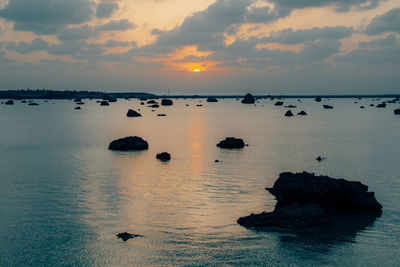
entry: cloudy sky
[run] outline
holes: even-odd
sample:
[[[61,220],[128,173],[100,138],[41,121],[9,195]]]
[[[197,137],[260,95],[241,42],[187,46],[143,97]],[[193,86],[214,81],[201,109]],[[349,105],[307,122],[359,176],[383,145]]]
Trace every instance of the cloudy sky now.
[[[251,92],[259,94],[293,94],[324,93],[336,94],[357,93],[400,93],[400,0],[395,0],[0,0],[0,89],[40,88],[66,90],[144,91],[163,94],[169,89],[174,93],[238,93]]]

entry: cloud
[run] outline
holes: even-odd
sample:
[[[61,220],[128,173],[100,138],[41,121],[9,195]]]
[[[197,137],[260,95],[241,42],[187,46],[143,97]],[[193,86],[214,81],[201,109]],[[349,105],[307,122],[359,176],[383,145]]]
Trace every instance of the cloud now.
[[[95,30],[104,31],[123,31],[133,29],[137,27],[137,25],[133,24],[133,23],[126,19],[123,19],[119,20],[114,20],[109,22],[105,24],[100,25],[95,27],[97,29]]]
[[[60,40],[64,41],[83,40],[88,39],[94,36],[95,34],[94,30],[92,26],[84,25],[80,27],[70,28],[65,28],[58,32],[56,36]]]
[[[104,44],[105,47],[109,48],[120,47],[124,47],[131,46],[132,44],[132,42],[123,42],[115,40],[107,40]]]
[[[30,43],[25,42],[21,42],[17,44],[13,43],[9,43],[6,48],[9,50],[14,51],[20,54],[27,54],[33,52],[46,50],[49,48],[49,44],[47,42],[40,38],[36,38]]]
[[[400,33],[400,8],[395,8],[380,16],[375,17],[371,22],[365,29],[365,33],[369,35],[377,35],[386,32],[395,32]]]
[[[102,1],[97,5],[96,12],[96,17],[99,18],[108,18],[112,16],[112,15],[119,7],[117,3],[111,2]]]
[[[9,0],[9,1],[6,7],[0,10],[0,17],[14,22],[14,31],[30,31],[39,34],[53,34],[70,24],[75,25],[84,23],[92,18],[92,10],[93,2],[90,0],[33,0]]]

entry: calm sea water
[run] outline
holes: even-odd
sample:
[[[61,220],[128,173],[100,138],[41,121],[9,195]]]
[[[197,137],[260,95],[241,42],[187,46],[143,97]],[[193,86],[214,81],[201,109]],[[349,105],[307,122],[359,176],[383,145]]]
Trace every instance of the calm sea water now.
[[[38,101],[38,107],[17,103],[13,106],[0,105],[0,266],[47,266],[66,265],[103,266],[148,265],[237,265],[298,266],[317,265],[340,266],[394,266],[400,263],[400,117],[393,114],[393,108],[399,108],[399,104],[391,104],[385,109],[368,107],[374,101],[366,99],[354,104],[355,99],[332,99],[317,103],[310,99],[301,100],[291,99],[284,103],[297,105],[296,113],[302,109],[308,112],[309,116],[284,118],[285,107],[274,107],[270,100],[262,100],[256,105],[243,105],[235,100],[222,100],[218,103],[202,103],[204,107],[197,107],[199,100],[174,100],[173,107],[162,107],[154,112],[140,104],[138,100],[121,100],[108,107],[101,107],[94,101],[87,101],[81,110],[75,110],[72,101]],[[241,216],[273,209],[276,200],[263,189],[272,185],[282,171],[307,171],[334,177],[360,181],[368,185],[384,208],[382,216],[365,228],[338,235],[301,235],[293,233],[259,232],[239,226],[235,221]],[[108,151],[109,141],[131,135],[141,136],[149,142],[149,151],[123,153]],[[227,136],[241,137],[250,145],[242,150],[229,151],[217,148],[216,144]],[[144,236],[125,242],[116,238],[116,234],[126,231]],[[172,153],[172,160],[166,164],[156,160],[155,154],[164,151]],[[141,109],[142,118],[129,118],[125,116],[128,108]],[[320,154],[328,158],[320,164],[314,159]],[[325,110],[321,107],[325,102],[333,105],[335,109]],[[166,113],[167,117],[157,117],[156,113]],[[359,105],[366,105],[366,110],[359,109]]]

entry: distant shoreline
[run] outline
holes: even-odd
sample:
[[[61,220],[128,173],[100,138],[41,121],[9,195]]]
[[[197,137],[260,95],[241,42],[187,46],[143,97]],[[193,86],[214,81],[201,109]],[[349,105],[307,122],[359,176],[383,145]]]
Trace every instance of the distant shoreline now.
[[[201,98],[201,99],[210,97],[219,98],[243,98],[244,94],[240,95],[236,94],[232,95],[226,94],[213,95],[209,94],[205,95],[192,94],[188,95],[159,95],[141,92],[112,92],[90,91],[67,91],[45,90],[5,90],[0,92],[0,99],[12,99],[16,100],[29,99],[56,99],[60,100],[82,98],[100,99],[106,97],[129,99],[130,98],[145,98],[149,99],[164,98]],[[321,97],[322,98],[395,98],[400,97],[400,94],[352,94],[346,95],[324,94],[302,95],[298,95],[270,94],[266,95],[253,95],[257,98],[311,98]]]

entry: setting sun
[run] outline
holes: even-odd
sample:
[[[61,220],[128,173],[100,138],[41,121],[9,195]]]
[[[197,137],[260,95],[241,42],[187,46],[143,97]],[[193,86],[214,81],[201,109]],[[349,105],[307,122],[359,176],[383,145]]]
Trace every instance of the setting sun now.
[[[192,72],[200,72],[201,70],[197,68],[192,70],[194,71]]]

